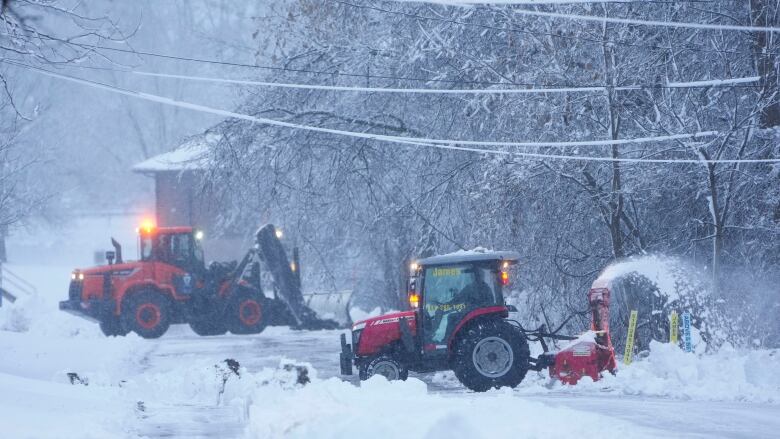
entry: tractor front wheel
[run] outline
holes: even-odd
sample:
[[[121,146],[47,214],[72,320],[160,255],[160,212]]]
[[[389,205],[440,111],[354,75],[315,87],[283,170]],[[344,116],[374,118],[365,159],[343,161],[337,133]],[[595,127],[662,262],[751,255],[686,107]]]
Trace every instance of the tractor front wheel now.
[[[487,320],[469,326],[456,342],[455,349],[453,353],[453,370],[460,381],[468,388],[477,392],[484,392],[491,388],[510,387],[514,388],[522,381],[528,371],[530,353],[527,341],[523,334],[517,329],[507,323]]]
[[[136,332],[139,336],[149,339],[158,338],[164,334],[169,328],[171,321],[171,308],[168,298],[161,293],[150,291],[144,291],[136,294],[131,294],[124,302],[121,316],[122,324],[125,330]]]
[[[231,333],[236,334],[257,334],[263,331],[267,325],[267,319],[264,313],[264,308],[265,298],[248,290],[244,289],[238,291],[236,295],[231,299],[226,311],[225,319],[227,326]]]
[[[105,317],[99,322],[99,326],[101,330],[104,335],[109,337],[116,336],[124,336],[128,334],[130,330],[126,330],[118,318],[112,315],[111,316]]]
[[[408,377],[408,369],[401,364],[401,363],[391,356],[386,354],[382,354],[375,357],[369,361],[362,364],[359,368],[359,378],[362,380],[366,380],[375,375],[380,375],[385,377],[388,381],[401,380],[405,381]]]

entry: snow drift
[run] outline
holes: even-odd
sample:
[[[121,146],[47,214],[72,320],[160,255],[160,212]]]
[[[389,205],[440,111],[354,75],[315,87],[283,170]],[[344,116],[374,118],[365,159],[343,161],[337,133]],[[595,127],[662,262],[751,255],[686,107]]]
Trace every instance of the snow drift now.
[[[602,380],[593,383],[588,377],[575,386],[567,386],[551,381],[545,372],[530,374],[517,390],[519,394],[561,393],[576,394],[603,394],[643,396],[711,401],[731,401],[769,403],[780,403],[780,352],[776,350],[747,350],[739,351],[726,347],[713,354],[702,354],[687,353],[674,345],[655,342],[651,342],[649,356],[635,360],[631,365],[618,364],[617,375],[606,374]],[[437,378],[446,381],[450,377],[443,375]]]
[[[247,436],[253,438],[302,438],[389,437],[444,439],[455,437],[484,438],[507,437],[539,438],[558,437],[590,437],[594,431],[602,431],[604,438],[653,437],[652,432],[643,430],[634,425],[605,416],[520,399],[510,391],[499,391],[486,394],[470,394],[468,398],[430,394],[425,383],[414,378],[404,382],[387,382],[383,377],[374,377],[358,387],[334,378],[291,390],[268,386],[258,390],[253,398],[259,402],[250,406]]]

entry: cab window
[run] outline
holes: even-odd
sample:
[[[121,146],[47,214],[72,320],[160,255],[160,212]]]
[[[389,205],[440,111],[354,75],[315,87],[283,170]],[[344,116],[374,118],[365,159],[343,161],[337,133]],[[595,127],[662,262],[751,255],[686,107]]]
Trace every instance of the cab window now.
[[[462,317],[468,312],[476,308],[502,304],[502,298],[496,274],[496,269],[490,264],[460,264],[456,265],[427,267],[425,273],[423,291],[423,310],[425,321],[427,342],[438,344],[444,342]]]
[[[153,240],[151,236],[146,235],[142,235],[140,239],[141,259],[143,261],[150,261],[153,257]]]

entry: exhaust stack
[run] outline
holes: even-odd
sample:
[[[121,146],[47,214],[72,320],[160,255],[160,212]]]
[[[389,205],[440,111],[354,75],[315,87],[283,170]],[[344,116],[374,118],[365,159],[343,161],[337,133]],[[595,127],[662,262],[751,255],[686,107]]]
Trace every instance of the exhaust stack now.
[[[121,246],[112,236],[111,240],[112,246],[113,246],[115,250],[116,264],[120,264],[123,263],[122,252]]]

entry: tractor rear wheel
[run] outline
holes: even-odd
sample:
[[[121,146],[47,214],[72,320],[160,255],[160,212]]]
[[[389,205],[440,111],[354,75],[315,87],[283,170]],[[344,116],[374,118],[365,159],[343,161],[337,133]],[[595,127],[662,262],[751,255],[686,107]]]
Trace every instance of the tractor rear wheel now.
[[[380,375],[385,377],[388,381],[401,380],[405,381],[408,377],[408,369],[401,364],[401,363],[391,356],[386,354],[382,354],[376,356],[369,361],[362,364],[359,368],[359,379],[366,380],[375,375]]]
[[[103,318],[99,323],[99,327],[104,335],[109,337],[116,336],[124,336],[128,334],[129,330],[125,329],[120,321],[120,319],[112,315]]]
[[[518,329],[504,322],[485,320],[468,326],[456,341],[453,356],[453,370],[460,381],[468,388],[477,392],[484,392],[491,388],[510,387],[514,388],[522,381],[528,371],[530,352],[526,338]]]
[[[171,306],[168,298],[161,293],[152,291],[144,291],[139,293],[132,294],[124,301],[121,318],[122,324],[125,330],[136,332],[139,336],[149,339],[158,338],[164,334],[169,328],[171,321]]]
[[[193,332],[200,336],[210,336],[223,335],[228,331],[224,321],[220,316],[212,320],[208,319],[195,320],[188,323]]]
[[[264,313],[265,298],[248,289],[239,289],[231,299],[226,310],[224,319],[228,329],[234,334],[257,334],[263,331],[267,325],[267,319]]]

